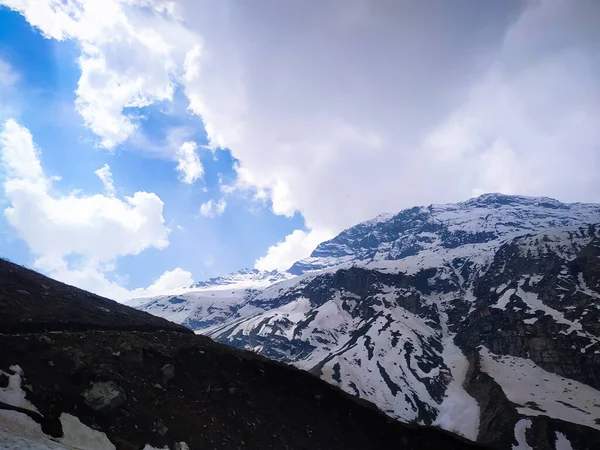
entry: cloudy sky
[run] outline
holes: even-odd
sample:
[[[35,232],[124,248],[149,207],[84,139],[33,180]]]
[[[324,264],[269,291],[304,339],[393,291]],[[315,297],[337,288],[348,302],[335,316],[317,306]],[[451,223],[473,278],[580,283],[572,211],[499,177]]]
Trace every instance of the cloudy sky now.
[[[595,0],[410,1],[396,0],[220,0],[0,0],[0,157],[1,193],[0,254],[64,281],[118,299],[150,294],[246,267],[284,269],[341,230],[383,212],[392,212],[415,205],[460,201],[488,191],[550,196],[566,201],[600,201],[600,3]]]

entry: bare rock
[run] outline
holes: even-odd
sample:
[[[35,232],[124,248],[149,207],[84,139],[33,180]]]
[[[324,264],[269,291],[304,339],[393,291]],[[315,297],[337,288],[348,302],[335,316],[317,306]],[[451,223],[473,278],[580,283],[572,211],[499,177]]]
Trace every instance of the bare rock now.
[[[111,412],[123,404],[126,400],[126,396],[122,388],[112,381],[107,382],[100,382],[92,383],[89,389],[82,394],[87,405],[94,410],[103,413]]]
[[[162,367],[163,379],[164,383],[166,383],[175,378],[175,369],[173,365],[171,364],[166,364],[166,365]]]

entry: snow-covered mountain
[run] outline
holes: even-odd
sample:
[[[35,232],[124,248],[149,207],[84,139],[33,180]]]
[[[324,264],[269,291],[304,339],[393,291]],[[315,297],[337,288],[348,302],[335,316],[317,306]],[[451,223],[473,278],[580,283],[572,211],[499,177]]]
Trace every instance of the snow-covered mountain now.
[[[208,280],[198,282],[192,285],[191,288],[218,288],[222,287],[247,288],[257,288],[266,287],[276,282],[290,278],[292,275],[286,272],[280,272],[276,270],[270,271],[262,271],[255,269],[243,269],[239,271],[219,277],[212,278]]]
[[[351,393],[371,401],[388,414],[402,420],[436,424],[474,440],[501,448],[600,448],[600,204],[564,204],[552,199],[488,194],[462,203],[411,208],[394,215],[385,215],[351,228],[318,247],[310,257],[294,264],[282,281],[236,295],[236,300],[212,300],[211,308],[200,308],[194,324],[171,315],[178,304],[162,303],[164,310],[141,309],[181,322],[219,341],[249,349],[309,371]],[[168,302],[166,297],[153,302]]]
[[[244,305],[260,291],[278,281],[291,278],[294,276],[286,272],[270,271],[261,271],[254,269],[243,269],[237,272],[195,283],[187,289],[180,289],[178,293],[173,295],[161,295],[150,297],[134,298],[123,303],[127,305],[184,325],[195,330],[199,330],[222,323],[240,315],[236,315],[238,309]]]

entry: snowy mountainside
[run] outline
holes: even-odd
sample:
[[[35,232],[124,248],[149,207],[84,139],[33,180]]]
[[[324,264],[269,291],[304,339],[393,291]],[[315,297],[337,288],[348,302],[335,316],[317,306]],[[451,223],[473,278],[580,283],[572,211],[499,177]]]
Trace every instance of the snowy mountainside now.
[[[600,403],[587,401],[600,395],[600,204],[564,204],[552,199],[488,194],[462,203],[413,208],[356,225],[318,247],[309,258],[296,262],[289,272],[295,276],[249,293],[226,319],[203,323],[194,329],[224,343],[249,349],[311,372],[348,392],[371,401],[388,414],[401,420],[435,424],[496,448],[512,448],[520,443],[535,448],[555,448],[556,442],[567,442],[573,449],[600,448]],[[527,396],[519,386],[525,378],[536,381]],[[586,395],[571,395],[559,387],[574,386]]]
[[[600,206],[595,204],[565,204],[553,199],[492,194],[486,194],[461,203],[410,208],[393,215],[386,214],[347,229],[331,240],[320,244],[309,257],[294,264],[290,270],[293,275],[340,265],[398,260],[411,256],[421,255],[425,251],[436,254],[459,248],[488,248],[509,237],[552,228],[560,228],[583,223],[599,223]],[[452,256],[456,257],[458,252],[452,251]]]
[[[239,317],[237,312],[245,303],[262,289],[278,281],[288,279],[293,276],[285,272],[271,271],[261,271],[254,269],[244,269],[237,272],[203,281],[198,282],[187,288],[179,290],[176,294],[129,299],[123,303],[129,306],[136,308],[181,324],[195,330],[202,329]]]
[[[213,278],[193,284],[190,288],[196,288],[237,287],[235,288],[246,287],[251,288],[265,287],[276,282],[288,279],[292,276],[286,272],[281,272],[276,270],[268,271],[261,271],[257,269],[242,269],[242,270],[222,276]]]

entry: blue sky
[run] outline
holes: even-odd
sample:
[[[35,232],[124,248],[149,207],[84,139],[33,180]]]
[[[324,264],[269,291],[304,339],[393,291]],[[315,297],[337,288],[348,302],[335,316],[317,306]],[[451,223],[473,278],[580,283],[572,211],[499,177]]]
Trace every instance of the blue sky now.
[[[486,192],[553,197],[566,202],[600,202],[600,86],[597,75],[600,71],[600,7],[597,2],[574,2],[553,0],[489,2],[466,0],[458,5],[436,0],[419,2],[325,1],[315,5],[302,1],[261,1],[133,0],[0,0],[0,163],[2,198],[0,253],[58,279],[115,298],[155,294],[208,277],[247,267],[284,270],[344,229],[383,213],[414,206],[461,201]]]
[[[191,272],[196,281],[254,265],[255,260],[265,254],[268,247],[277,243],[294,230],[304,228],[303,220],[299,213],[290,218],[273,214],[267,202],[251,202],[245,194],[228,195],[226,208],[222,215],[212,218],[200,215],[200,205],[209,200],[222,198],[219,181],[232,183],[236,177],[233,168],[236,161],[228,150],[197,149],[205,175],[193,184],[181,183],[175,170],[176,162],[167,156],[172,150],[166,140],[167,133],[174,128],[184,128],[186,139],[204,147],[208,142],[201,119],[182,108],[174,115],[161,104],[139,109],[134,113],[144,117],[139,120],[139,135],[155,148],[151,149],[134,139],[110,150],[97,147],[97,137],[85,127],[82,119],[75,109],[75,92],[80,73],[76,60],[79,54],[76,44],[71,41],[59,41],[44,38],[37,29],[31,27],[19,13],[0,6],[0,58],[11,65],[19,77],[14,92],[8,100],[15,119],[29,129],[41,151],[41,160],[45,173],[62,177],[53,187],[63,193],[79,190],[88,195],[102,192],[102,183],[94,172],[106,163],[110,165],[118,195],[131,195],[137,191],[155,192],[164,203],[163,216],[170,230],[168,247],[160,250],[150,248],[139,253],[118,258],[115,273],[124,280],[125,287],[132,288],[149,285],[165,271],[178,267]],[[2,214],[0,218],[2,255],[18,263],[32,266],[35,256]],[[184,102],[180,97],[173,102]]]

